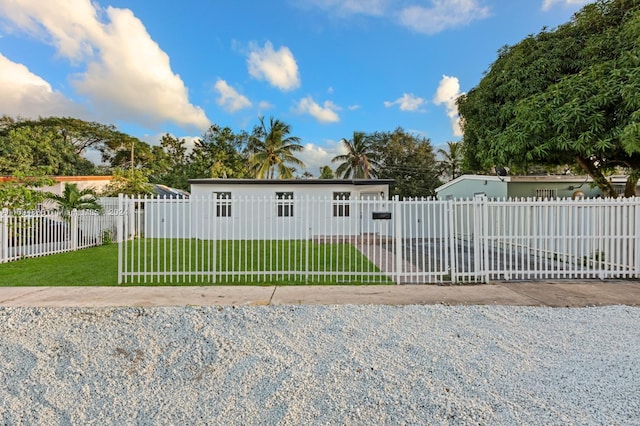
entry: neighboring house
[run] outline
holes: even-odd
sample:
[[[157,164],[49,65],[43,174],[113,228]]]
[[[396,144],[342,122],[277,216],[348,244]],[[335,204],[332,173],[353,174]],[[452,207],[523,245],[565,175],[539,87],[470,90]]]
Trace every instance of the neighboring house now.
[[[188,192],[178,189],[170,187],[160,184],[153,184],[153,190],[152,188],[154,194],[160,197],[173,198],[189,198],[190,194]]]
[[[299,235],[303,227],[309,227],[308,231],[315,235],[323,235],[323,229],[338,226],[361,230],[370,229],[374,211],[384,210],[384,202],[389,196],[389,187],[396,182],[391,179],[289,179],[277,180],[255,179],[195,179],[189,181],[191,188],[192,211],[198,211],[199,223],[193,228],[205,232],[214,224],[236,231],[236,236],[240,238],[253,226],[264,223],[273,223],[280,233],[289,233]],[[371,200],[359,204],[352,202],[356,200]],[[204,204],[208,198],[215,205]],[[197,237],[208,238],[204,234]]]
[[[539,176],[502,176],[480,175],[463,175],[437,188],[436,193],[439,200],[472,198],[478,194],[483,194],[492,199],[523,198],[593,198],[602,197],[602,193],[594,184],[590,176],[549,175]],[[609,178],[618,193],[623,193],[626,180],[625,176],[613,176]]]
[[[52,193],[56,195],[63,195],[65,184],[70,183],[75,183],[78,187],[79,190],[90,188],[94,190],[98,193],[102,192],[110,182],[113,176],[56,176],[51,178],[56,182],[53,185],[37,188],[38,190]],[[0,182],[5,181],[11,181],[13,177],[0,177]]]

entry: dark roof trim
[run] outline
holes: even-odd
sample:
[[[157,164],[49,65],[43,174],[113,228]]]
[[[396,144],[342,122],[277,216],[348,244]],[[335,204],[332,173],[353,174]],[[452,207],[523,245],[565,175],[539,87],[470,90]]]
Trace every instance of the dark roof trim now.
[[[339,184],[366,185],[395,185],[395,179],[191,179],[187,182],[192,185],[209,184],[220,184],[243,185],[280,185],[284,184],[313,185],[334,185]]]

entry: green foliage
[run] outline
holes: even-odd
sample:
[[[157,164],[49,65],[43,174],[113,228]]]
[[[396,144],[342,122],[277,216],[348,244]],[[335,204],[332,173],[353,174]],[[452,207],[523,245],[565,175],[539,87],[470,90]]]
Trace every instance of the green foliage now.
[[[112,176],[112,180],[106,188],[102,195],[110,197],[114,197],[121,193],[127,195],[149,195],[153,193],[152,185],[150,185],[148,181],[147,172],[141,169],[125,170],[116,167]]]
[[[277,173],[278,178],[283,179],[288,179],[293,178],[294,168],[289,165],[304,167],[304,163],[293,154],[302,150],[303,146],[299,144],[300,138],[294,136],[290,136],[291,130],[291,126],[277,119],[270,118],[268,125],[264,123],[264,117],[260,117],[260,125],[255,127],[249,140],[248,149],[249,155],[249,165],[254,176],[259,179],[274,179]]]
[[[391,132],[376,132],[369,136],[379,162],[379,170],[378,177],[384,179],[394,179],[397,183],[391,190],[391,195],[397,195],[401,197],[425,197],[435,195],[435,190],[441,183],[438,177],[438,165],[429,139],[413,135],[406,132],[401,127]]]
[[[98,212],[102,212],[103,208],[99,203],[96,197],[96,193],[93,189],[87,188],[80,190],[76,183],[66,183],[62,195],[50,193],[45,194],[45,199],[56,203],[63,217],[68,219],[72,210],[86,210]]]
[[[58,133],[46,128],[25,125],[6,129],[0,133],[0,174],[7,175],[13,175],[17,173],[22,173],[35,169],[40,169],[51,175],[71,175],[76,173],[77,165],[85,166],[82,158],[76,154],[72,145],[65,142],[63,137]]]
[[[341,141],[347,153],[336,156],[331,161],[339,163],[335,174],[340,178],[344,178],[369,179],[377,176],[378,158],[379,153],[375,151],[372,145],[372,141],[369,136],[362,132],[354,132],[352,139],[348,140],[344,138]]]
[[[133,144],[138,144],[138,164],[151,162],[149,145],[119,131],[114,126],[67,117],[48,117],[35,120],[3,116],[0,122],[0,173],[11,174],[23,167],[46,167],[49,174],[56,175],[91,175],[99,172],[93,163],[82,156],[90,149],[100,152],[103,160],[116,166],[130,161],[130,149]]]
[[[334,173],[330,166],[326,165],[320,168],[320,172],[319,179],[334,179],[335,177]]]
[[[195,143],[194,148],[188,159],[188,178],[242,178],[247,177],[247,159],[243,152],[249,136],[244,131],[236,134],[228,127],[221,128],[219,125],[212,125]]]
[[[449,180],[452,180],[461,175],[462,171],[463,157],[463,148],[461,142],[447,142],[448,150],[439,149],[437,152],[442,156],[442,160],[439,163],[439,172],[441,176],[443,176]]]
[[[169,134],[165,134],[161,139],[160,147],[156,146],[152,147],[153,161],[148,167],[150,171],[149,181],[153,183],[163,184],[167,186],[184,190],[189,190],[188,179],[189,179],[187,167],[188,161],[187,148],[185,139],[179,139]]]
[[[29,177],[19,172],[10,179],[0,181],[0,209],[8,209],[13,213],[35,209],[44,199],[45,195],[44,193],[35,189],[43,186],[50,185],[54,183],[53,179],[40,175],[36,172],[32,172]]]
[[[617,167],[623,166],[629,173],[628,195],[634,189],[640,167],[640,46],[640,2],[623,0],[599,0],[584,7],[569,22],[552,31],[543,31],[535,36],[530,36],[514,46],[502,48],[498,57],[478,86],[459,99],[459,109],[464,125],[465,158],[467,165],[476,170],[484,170],[497,166],[515,166],[526,169],[529,164],[541,163],[547,165],[577,164],[590,175],[605,194],[613,197],[617,195],[604,175]]]

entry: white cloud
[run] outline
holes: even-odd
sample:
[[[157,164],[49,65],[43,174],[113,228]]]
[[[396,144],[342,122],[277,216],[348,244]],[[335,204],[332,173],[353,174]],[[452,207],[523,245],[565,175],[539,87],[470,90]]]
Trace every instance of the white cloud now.
[[[399,11],[398,16],[399,22],[403,25],[417,32],[428,34],[435,34],[447,29],[466,25],[475,20],[486,18],[489,14],[489,8],[480,6],[477,0],[432,0],[432,7],[414,6],[405,7]]]
[[[60,56],[68,59],[78,66],[86,65],[86,70],[73,76],[72,83],[75,89],[88,100],[100,118],[112,121],[139,122],[156,127],[165,122],[169,122],[185,127],[203,130],[209,126],[209,122],[203,110],[189,102],[187,89],[179,75],[173,73],[168,56],[151,38],[143,24],[130,10],[109,7],[105,10],[97,9],[90,0],[70,0],[63,2],[43,2],[39,0],[23,0],[19,2],[0,0],[0,14],[13,30],[24,32],[56,47]]]
[[[246,97],[237,92],[237,91],[227,84],[226,80],[219,79],[214,86],[215,90],[220,94],[217,100],[217,104],[225,110],[229,112],[234,112],[244,108],[251,107],[252,105],[251,101]]]
[[[250,50],[247,60],[249,74],[253,77],[259,80],[265,80],[270,84],[284,91],[288,91],[300,87],[300,80],[297,63],[292,53],[288,48],[283,46],[278,51],[274,50],[271,42],[267,41],[262,49],[253,42],[250,46]]]
[[[258,105],[258,109],[261,111],[271,109],[275,106],[274,105],[267,101],[260,101]]]
[[[428,34],[435,34],[444,30],[465,25],[475,20],[486,18],[490,13],[488,7],[482,7],[479,0],[423,0],[422,3],[430,3],[430,7],[415,4],[416,2],[385,0],[308,0],[306,4],[319,8],[341,18],[348,18],[354,15],[360,15],[377,17],[383,19],[394,19],[401,25],[417,32]],[[544,0],[548,1],[561,1],[559,0]]]
[[[562,4],[566,6],[583,5],[593,0],[544,0],[543,2],[542,9],[546,11],[550,9],[553,5],[558,4]]]
[[[399,104],[400,110],[405,111],[409,111],[413,112],[418,110],[425,102],[424,98],[417,97],[412,94],[403,93],[403,96],[394,101],[384,101],[384,106],[388,108]]]
[[[325,101],[323,106],[316,103],[311,96],[299,100],[296,109],[297,113],[306,113],[316,118],[316,120],[322,123],[331,123],[340,121],[338,114],[335,112],[341,109],[331,101]]]
[[[320,168],[326,165],[330,166],[335,171],[337,165],[331,161],[335,156],[345,154],[346,150],[341,142],[330,141],[326,141],[323,146],[319,146],[312,143],[308,143],[304,145],[304,149],[297,155],[304,163],[306,167],[306,170],[318,177]]]
[[[387,9],[390,2],[389,0],[309,0],[308,4],[330,12],[341,17],[345,17],[356,14],[360,14],[374,16],[379,16],[384,14]]]
[[[362,107],[359,105],[350,105],[349,107],[348,105],[348,110],[352,111],[360,109]]]
[[[65,97],[62,93],[53,90],[49,83],[29,70],[25,65],[16,63],[11,61],[0,53],[0,111],[9,115],[35,118],[39,116],[60,116],[69,115],[82,118],[88,118],[88,113],[82,106]]]
[[[434,105],[439,105],[444,104],[448,116],[451,121],[452,129],[454,136],[462,136],[462,134],[456,101],[463,93],[460,92],[460,86],[458,78],[449,76],[443,75],[433,99]]]

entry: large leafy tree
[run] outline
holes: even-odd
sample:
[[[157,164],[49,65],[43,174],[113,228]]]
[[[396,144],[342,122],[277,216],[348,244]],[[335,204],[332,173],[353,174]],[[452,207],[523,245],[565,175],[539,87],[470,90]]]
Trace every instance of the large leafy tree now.
[[[35,126],[19,126],[6,128],[0,133],[0,175],[12,175],[34,169],[39,169],[50,175],[62,175],[85,174],[81,172],[91,171],[92,163],[78,155],[71,144],[67,143],[59,133],[45,127]]]
[[[249,164],[255,177],[259,179],[273,179],[277,176],[281,179],[293,178],[295,169],[293,166],[297,166],[304,167],[304,163],[294,155],[295,153],[302,151],[303,147],[300,143],[300,138],[295,136],[291,136],[291,126],[277,119],[271,117],[268,123],[265,123],[264,117],[260,117],[260,125],[255,127],[249,140],[248,149],[249,155]]]
[[[130,136],[121,132],[113,125],[107,125],[96,122],[90,122],[70,117],[41,117],[37,119],[12,118],[4,115],[0,120],[0,134],[5,133],[13,129],[26,128],[35,128],[52,133],[61,138],[65,145],[70,145],[77,156],[85,155],[88,150],[100,151],[103,161],[111,162],[116,152],[124,146],[131,147]]]
[[[171,187],[185,190],[189,188],[187,181],[189,177],[187,168],[188,162],[187,148],[185,139],[179,139],[169,134],[166,134],[161,137],[160,146],[152,146],[153,163],[149,166],[150,173],[149,180],[154,183],[163,184]]]
[[[397,182],[391,190],[391,195],[397,195],[401,197],[426,197],[435,195],[435,189],[442,184],[438,178],[438,166],[433,149],[429,139],[408,133],[400,127],[392,132],[375,132],[369,136],[374,151],[378,159],[379,165],[378,178],[393,179]]]
[[[246,132],[234,133],[230,127],[223,127],[214,124],[196,141],[193,150],[188,158],[189,168],[189,178],[242,178],[247,176],[247,161],[244,152],[249,136]]]
[[[522,167],[532,163],[542,163],[546,165],[576,164],[591,176],[605,194],[615,198],[616,194],[605,174],[616,168],[622,168],[629,173],[625,195],[633,195],[640,173],[640,42],[640,0],[599,0],[585,6],[567,23],[551,31],[544,30],[537,35],[528,37],[516,45],[502,48],[497,59],[480,83],[458,102],[464,128],[465,159],[471,168],[480,169],[511,165]]]
[[[346,153],[333,157],[332,162],[339,163],[336,170],[336,175],[340,178],[355,178],[366,179],[376,177],[378,172],[378,154],[373,147],[369,136],[363,132],[354,132],[352,139],[343,138],[341,141]]]

